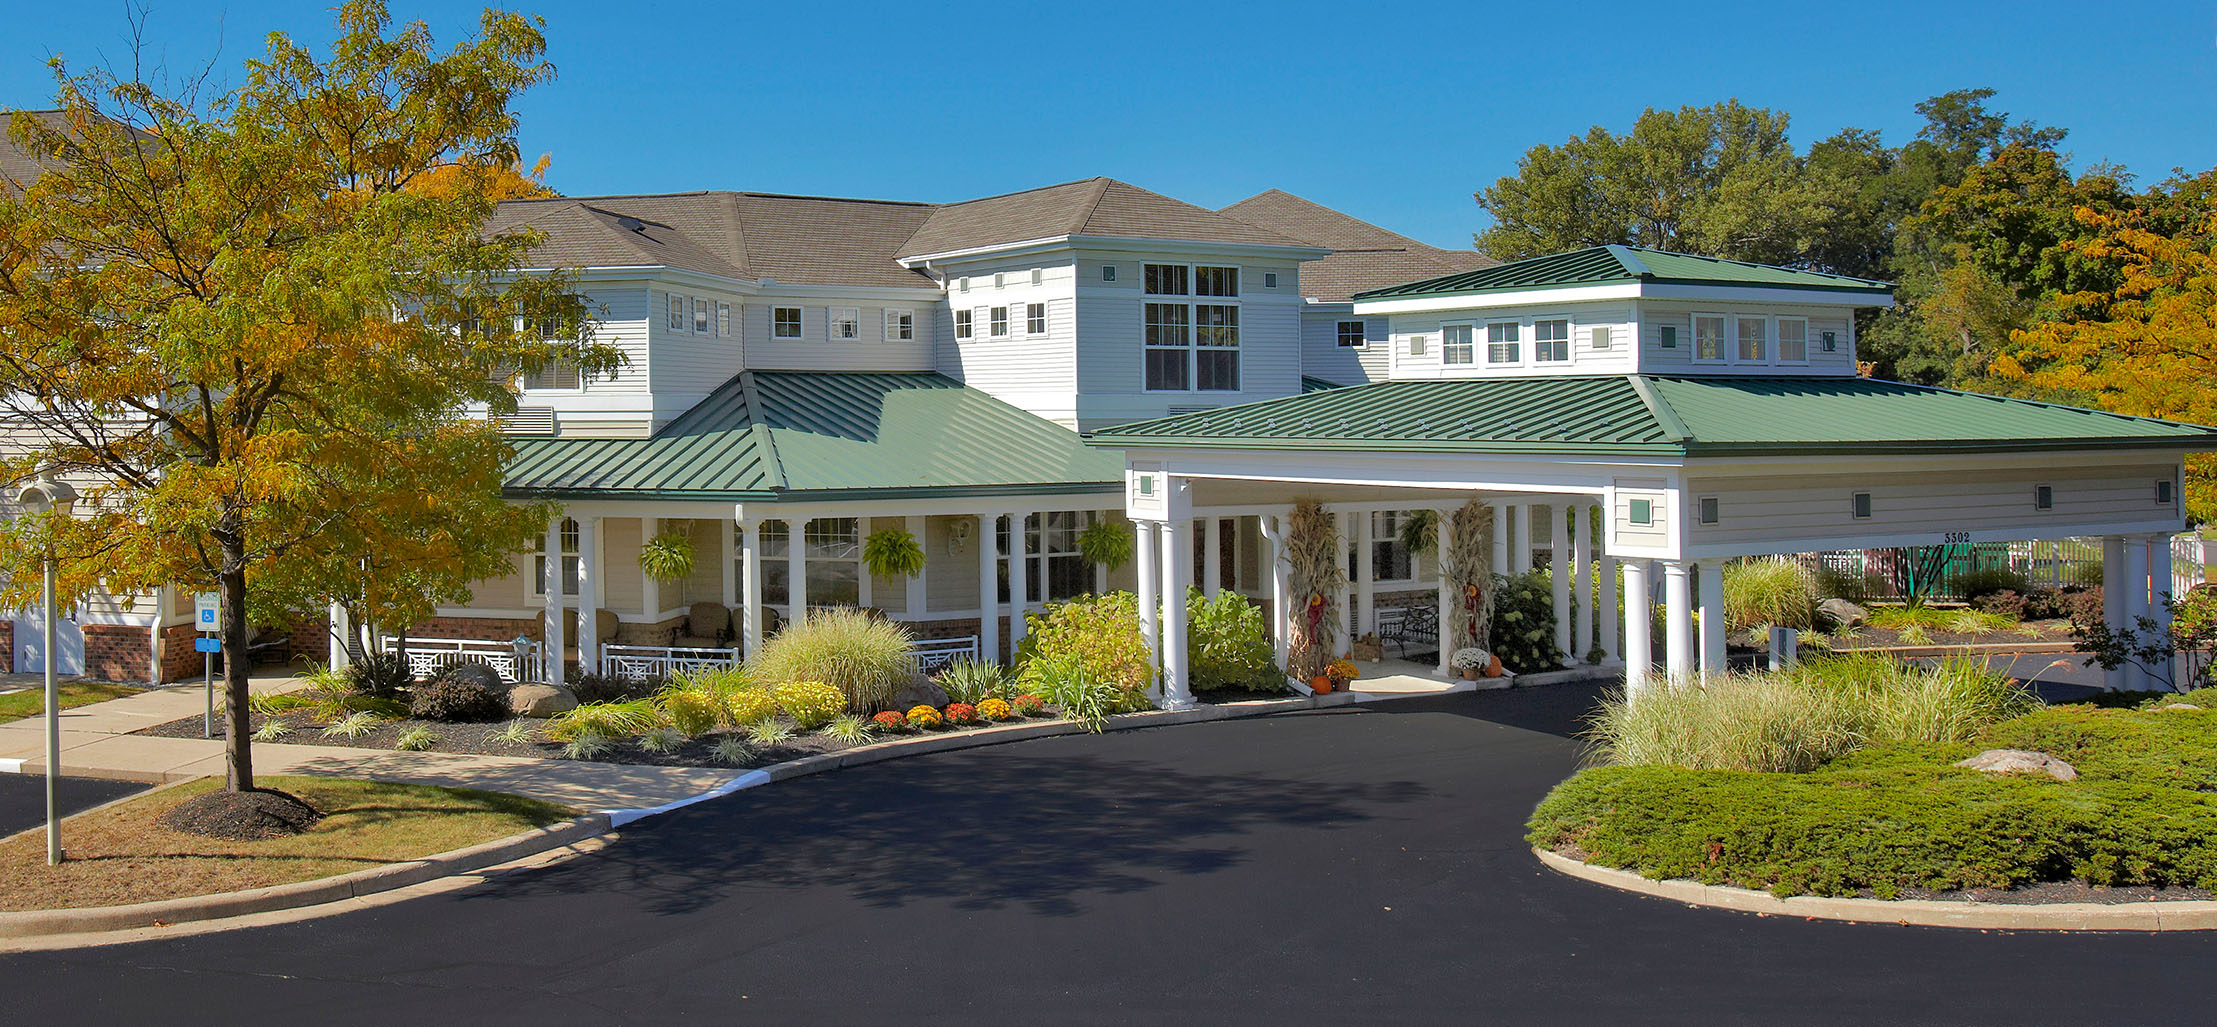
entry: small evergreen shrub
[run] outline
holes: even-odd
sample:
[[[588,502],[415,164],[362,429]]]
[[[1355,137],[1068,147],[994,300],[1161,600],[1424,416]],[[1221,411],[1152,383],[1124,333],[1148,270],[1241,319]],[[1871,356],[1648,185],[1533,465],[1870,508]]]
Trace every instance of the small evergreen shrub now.
[[[798,681],[775,686],[770,693],[777,707],[803,730],[809,730],[828,723],[847,710],[847,696],[839,690],[823,682],[809,681]]]
[[[409,711],[415,718],[446,722],[475,722],[504,720],[510,715],[506,696],[462,675],[443,671],[430,681],[414,687],[409,703]]]
[[[709,689],[690,686],[674,680],[658,694],[655,701],[664,719],[686,738],[698,737],[713,730],[726,720],[728,714],[722,698]]]

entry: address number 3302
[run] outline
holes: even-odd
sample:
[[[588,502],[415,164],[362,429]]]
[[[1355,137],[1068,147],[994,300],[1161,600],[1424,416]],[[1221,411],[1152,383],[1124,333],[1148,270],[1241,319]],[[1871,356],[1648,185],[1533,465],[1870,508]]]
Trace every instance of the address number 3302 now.
[[[1955,544],[1968,543],[1972,541],[1971,532],[1967,531],[1949,531],[1943,533],[1943,544]]]

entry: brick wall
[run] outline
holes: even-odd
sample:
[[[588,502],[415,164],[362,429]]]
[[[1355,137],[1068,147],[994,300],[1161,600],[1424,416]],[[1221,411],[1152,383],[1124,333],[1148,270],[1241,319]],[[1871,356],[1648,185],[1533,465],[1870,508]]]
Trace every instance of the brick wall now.
[[[538,619],[451,617],[441,617],[415,625],[408,630],[411,637],[450,639],[472,639],[507,642],[521,635],[537,641],[542,639],[542,622]]]
[[[167,626],[163,631],[162,678],[164,683],[197,678],[204,672],[203,655],[194,650],[194,640],[198,634],[191,623]]]
[[[86,676],[98,680],[125,682],[145,682],[150,671],[150,628],[142,625],[83,625]]]
[[[12,673],[14,669],[13,658],[13,641],[14,621],[10,620],[0,621],[0,672]]]

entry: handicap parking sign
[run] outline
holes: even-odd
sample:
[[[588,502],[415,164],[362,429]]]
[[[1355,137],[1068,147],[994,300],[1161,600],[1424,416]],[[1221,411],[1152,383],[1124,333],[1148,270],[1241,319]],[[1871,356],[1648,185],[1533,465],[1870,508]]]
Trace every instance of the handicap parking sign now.
[[[219,608],[219,593],[207,592],[195,594],[195,623],[197,630],[204,632],[213,632],[219,630],[220,625]]]

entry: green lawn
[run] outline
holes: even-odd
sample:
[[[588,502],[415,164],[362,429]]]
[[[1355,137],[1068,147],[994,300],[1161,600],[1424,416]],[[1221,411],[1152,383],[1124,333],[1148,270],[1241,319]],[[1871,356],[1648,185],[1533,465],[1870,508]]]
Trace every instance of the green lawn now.
[[[59,683],[60,703],[63,710],[136,694],[140,689],[125,685],[79,680],[72,680]],[[28,690],[0,696],[0,723],[6,723],[43,713],[43,686],[34,685]]]

